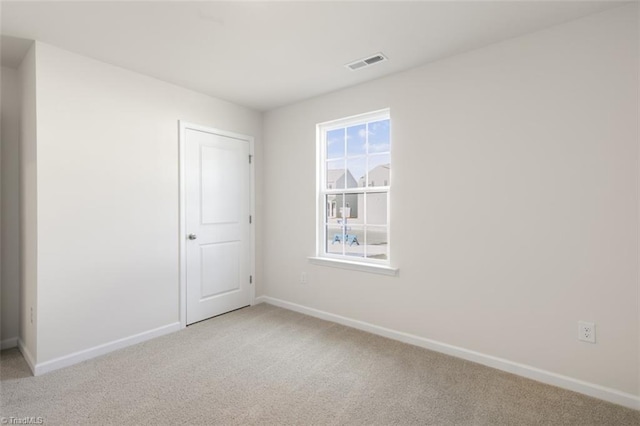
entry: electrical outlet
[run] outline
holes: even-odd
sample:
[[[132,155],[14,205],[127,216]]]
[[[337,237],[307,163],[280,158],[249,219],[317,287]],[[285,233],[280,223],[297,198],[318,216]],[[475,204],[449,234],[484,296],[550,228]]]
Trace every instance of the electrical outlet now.
[[[302,271],[300,279],[300,284],[304,285],[308,284],[307,273]]]
[[[595,324],[593,323],[582,321],[578,321],[578,340],[592,343],[596,343],[596,331]]]

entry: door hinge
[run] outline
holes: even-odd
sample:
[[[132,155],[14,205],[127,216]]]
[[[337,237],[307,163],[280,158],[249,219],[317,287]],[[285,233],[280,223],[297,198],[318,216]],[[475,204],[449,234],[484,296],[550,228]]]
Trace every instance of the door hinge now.
[[[250,155],[248,156],[249,158],[249,164],[253,163],[252,162],[252,157],[254,156]]]
[[[252,221],[252,217],[250,214],[249,218],[249,222],[251,225]]]
[[[252,275],[250,275],[250,281],[249,279],[251,285],[252,283]]]

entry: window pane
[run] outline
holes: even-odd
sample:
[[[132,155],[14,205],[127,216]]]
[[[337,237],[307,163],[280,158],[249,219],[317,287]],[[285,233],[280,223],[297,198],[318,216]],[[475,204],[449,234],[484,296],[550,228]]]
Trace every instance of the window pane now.
[[[346,227],[346,231],[344,235],[344,245],[345,255],[349,256],[360,257],[364,257],[364,229],[360,226],[353,226],[349,225]]]
[[[367,183],[368,187],[390,186],[390,155],[388,154],[369,155]]]
[[[387,225],[387,213],[388,193],[368,193],[366,196],[366,221],[367,225]]]
[[[327,167],[326,174],[326,189],[341,189],[345,188],[345,167],[344,160],[333,160],[325,162]]]
[[[355,126],[347,128],[347,156],[366,155],[366,123],[361,125]]]
[[[335,129],[337,130],[328,131],[326,135],[327,155],[327,159],[339,158],[344,157],[345,153],[345,133],[344,129]]]
[[[340,217],[340,209],[342,206],[342,200],[344,197],[337,195],[332,194],[325,196],[326,213],[325,219],[325,223],[328,224],[338,225],[338,220]]]
[[[375,226],[371,227],[367,227],[366,235],[367,237],[367,247],[366,245],[367,258],[387,260],[388,256],[388,235],[386,227],[380,227]]]
[[[346,225],[353,224],[363,224],[363,198],[363,194],[348,193],[344,194],[339,194],[338,197],[340,203],[340,206],[345,208],[339,210],[339,218],[347,218]]]
[[[390,151],[390,122],[389,118],[384,120],[368,123],[368,150],[369,154],[381,153]]]
[[[326,214],[326,219],[325,224],[332,225],[338,225],[363,224],[363,206],[364,194],[346,193],[328,194],[325,196]]]
[[[343,227],[334,225],[329,225],[325,227],[326,229],[326,242],[325,247],[326,253],[332,254],[343,255],[345,236],[343,233],[344,231]]]
[[[346,181],[347,185],[347,188],[355,188],[359,186],[362,186],[361,183],[364,182],[364,177],[366,174],[366,157],[360,157],[356,158],[347,158],[347,177]]]

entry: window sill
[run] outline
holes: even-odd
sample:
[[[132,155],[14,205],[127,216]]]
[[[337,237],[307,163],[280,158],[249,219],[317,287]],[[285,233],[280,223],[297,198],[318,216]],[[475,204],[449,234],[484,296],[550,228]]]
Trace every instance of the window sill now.
[[[396,276],[398,273],[398,268],[394,268],[389,266],[350,261],[320,257],[308,257],[309,262],[316,265],[346,269],[392,276]]]

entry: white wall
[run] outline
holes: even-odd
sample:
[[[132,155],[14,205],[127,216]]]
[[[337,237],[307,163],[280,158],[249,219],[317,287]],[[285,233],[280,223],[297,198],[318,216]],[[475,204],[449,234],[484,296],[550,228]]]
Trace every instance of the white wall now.
[[[265,294],[271,297],[516,362],[634,395],[639,394],[638,251],[638,16],[635,4],[541,31],[267,113],[264,120],[266,197],[264,238]],[[392,120],[392,263],[401,269],[398,278],[312,265],[307,260],[315,248],[315,123],[390,107]],[[597,345],[577,341],[577,320],[594,321],[597,325]],[[293,202],[299,207],[293,216],[281,207]],[[299,285],[300,272],[308,272],[309,285]]]
[[[34,43],[21,63],[19,70],[21,90],[20,135],[20,256],[21,263],[20,310],[20,336],[22,351],[32,367],[36,361],[35,357],[37,353],[37,325],[38,321],[37,286],[37,234],[38,230],[36,153],[37,137],[36,121],[37,117],[37,101],[36,47]]]
[[[179,238],[178,119],[256,137],[256,159],[261,162],[261,114],[241,107],[37,42],[38,108],[38,284],[39,318],[37,363],[41,363],[178,322]],[[262,173],[259,167],[256,171],[258,183]],[[261,282],[261,267],[256,282]]]
[[[19,190],[20,180],[19,154],[20,132],[20,83],[18,71],[10,68],[2,67],[1,72],[1,99],[0,103],[1,117],[1,167],[1,227],[2,231],[0,244],[1,252],[1,299],[0,340],[4,349],[8,345],[14,346],[20,333],[20,226],[20,194]]]

